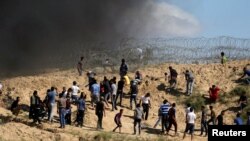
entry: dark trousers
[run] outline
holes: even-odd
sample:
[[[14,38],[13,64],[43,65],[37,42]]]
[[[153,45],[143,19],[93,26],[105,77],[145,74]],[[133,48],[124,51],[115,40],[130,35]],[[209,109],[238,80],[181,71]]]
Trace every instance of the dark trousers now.
[[[98,129],[102,129],[103,128],[102,125],[103,114],[102,113],[98,113],[97,116],[98,117],[97,126]]]
[[[177,125],[176,120],[172,119],[169,119],[169,124],[167,130],[168,133],[171,128],[173,124],[174,125],[175,131],[176,134],[177,132]]]
[[[162,117],[162,132],[164,133],[165,130],[167,130],[168,124],[168,115],[167,114],[163,114]]]
[[[29,118],[32,119],[33,119],[35,109],[35,105],[31,105],[29,111]]]
[[[40,108],[34,108],[34,112],[33,110],[34,113],[33,118],[33,122],[37,122],[38,120],[38,123],[41,123],[41,121],[39,117]]]
[[[67,113],[65,116],[65,118],[66,124],[71,125],[71,113]]]
[[[208,126],[207,125],[207,121],[205,120],[206,121],[201,121],[201,136],[203,133],[205,129],[205,134],[207,135]]]
[[[117,100],[119,96],[120,98],[120,106],[122,106],[122,105],[123,91],[122,90],[118,90],[115,101],[115,102],[117,106]]]
[[[83,126],[84,112],[84,110],[78,110],[77,117],[77,119],[78,125]]]
[[[209,125],[212,121],[213,125],[215,125],[216,119],[214,118],[212,118],[207,121],[207,125]]]
[[[139,135],[141,132],[141,119],[134,119],[134,134],[136,134],[136,127],[138,123],[138,125]]]
[[[148,119],[149,109],[149,104],[143,104],[145,103],[142,104],[144,115],[145,113],[145,118],[143,119],[147,120]]]
[[[136,95],[131,95],[130,100],[130,108],[132,109],[133,108],[132,103],[134,100],[135,108],[137,103],[136,100]]]

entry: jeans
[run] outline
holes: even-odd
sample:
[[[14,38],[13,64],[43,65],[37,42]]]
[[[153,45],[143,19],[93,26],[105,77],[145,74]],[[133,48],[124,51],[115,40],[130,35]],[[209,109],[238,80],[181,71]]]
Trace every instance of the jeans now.
[[[102,129],[103,128],[102,125],[103,113],[98,113],[97,116],[98,117],[97,126],[98,129]]]
[[[143,107],[143,111],[145,114],[145,120],[149,119],[148,118],[149,108],[149,104],[144,104],[143,102],[142,107]]]
[[[108,100],[111,94],[109,91],[107,94],[106,92],[104,99],[107,104],[108,102]]]
[[[132,109],[133,108],[132,103],[133,100],[135,105],[135,108],[137,103],[136,99],[136,95],[131,95],[130,100],[130,108]]]
[[[134,119],[134,134],[136,134],[136,127],[138,123],[139,135],[141,132],[141,119]]]
[[[214,126],[216,122],[216,118],[212,118],[207,121],[207,125],[208,125],[212,122]]]
[[[122,105],[123,91],[122,90],[118,90],[115,101],[115,102],[117,106],[117,100],[119,96],[120,98],[120,107]]]
[[[71,109],[66,109],[65,118],[66,125],[67,124],[71,125]]]
[[[49,103],[48,110],[48,119],[51,123],[52,122],[54,114],[53,112],[54,112],[55,103]]]
[[[66,109],[64,108],[59,108],[59,112],[60,124],[61,126],[59,127],[63,127],[61,128],[65,127],[65,119]]]
[[[193,91],[194,80],[190,81],[191,80],[187,80],[186,87],[186,93],[187,95],[191,95]]]
[[[84,110],[78,110],[77,119],[78,125],[83,126],[84,112]]]
[[[168,115],[167,114],[163,114],[162,117],[162,132],[163,134],[166,129],[167,131],[168,123]]]
[[[207,121],[205,120],[203,121],[201,121],[201,136],[203,133],[205,129],[205,134],[207,135],[208,126],[207,125]]]
[[[112,103],[112,110],[117,109],[116,105],[116,101],[115,98],[116,100],[116,95],[112,95],[111,99]]]
[[[158,124],[162,121],[162,116],[158,116],[158,118],[154,126],[154,128],[156,128]]]

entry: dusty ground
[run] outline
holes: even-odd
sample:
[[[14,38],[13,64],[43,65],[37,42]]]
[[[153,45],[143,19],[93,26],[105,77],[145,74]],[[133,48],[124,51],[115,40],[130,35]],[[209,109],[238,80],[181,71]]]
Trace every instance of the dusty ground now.
[[[187,69],[191,70],[195,76],[195,91],[200,93],[194,93],[197,97],[207,93],[209,87],[213,84],[218,85],[223,91],[227,92],[239,84],[233,82],[240,76],[243,67],[250,64],[249,59],[244,61],[233,61],[223,66],[219,64],[194,64],[190,65],[184,64],[164,64],[153,66],[153,65],[144,67],[139,69],[142,73],[144,77],[143,83],[139,87],[139,95],[141,96],[148,92],[152,95],[151,99],[152,105],[150,112],[148,121],[143,121],[144,128],[140,137],[132,135],[133,131],[133,121],[132,119],[133,111],[129,110],[129,100],[128,96],[125,96],[124,101],[124,115],[122,119],[123,126],[122,130],[123,134],[119,137],[118,133],[110,133],[115,126],[113,121],[114,115],[119,111],[112,112],[108,107],[106,111],[106,116],[103,121],[104,133],[112,134],[111,140],[127,140],[134,139],[157,140],[182,140],[183,132],[185,127],[184,112],[185,108],[183,101],[188,97],[180,93],[183,93],[185,89],[185,84],[183,72]],[[51,70],[45,73],[34,76],[22,76],[1,80],[4,86],[3,94],[1,96],[0,119],[1,117],[0,134],[0,140],[72,140],[87,139],[92,140],[99,132],[95,130],[97,118],[94,113],[94,110],[89,108],[85,117],[85,127],[81,128],[67,125],[65,129],[59,129],[59,123],[48,124],[46,121],[40,126],[29,124],[32,122],[28,118],[28,112],[24,110],[15,120],[10,111],[6,109],[8,102],[2,102],[9,98],[8,97],[13,99],[17,96],[21,97],[21,104],[25,105],[29,105],[29,99],[34,90],[38,90],[39,96],[43,99],[45,96],[46,90],[52,86],[56,86],[61,91],[62,86],[71,87],[73,81],[76,80],[80,86],[81,91],[85,92],[88,96],[87,100],[90,101],[89,93],[85,85],[87,84],[87,80],[86,76],[79,77],[76,70],[69,70],[65,71],[55,70]],[[159,136],[160,126],[155,129],[152,128],[157,118],[157,111],[159,106],[165,98],[172,102],[177,102],[178,137],[167,136],[163,137]],[[179,95],[170,94],[164,91],[164,85],[168,85],[164,78],[164,73],[168,71],[168,66],[170,65],[179,72],[178,85]],[[229,106],[237,106],[235,102],[228,105],[224,105],[220,103],[216,103],[214,106],[218,115],[222,109],[223,110]],[[225,117],[225,122],[231,125],[234,115],[232,111],[228,111]],[[103,68],[95,68],[93,69],[97,74],[97,80],[99,81],[103,79]],[[197,112],[196,129],[200,129],[200,112]],[[195,140],[207,140],[207,138],[198,136],[200,133],[198,130],[195,134]],[[116,73],[107,72],[105,75],[109,78],[116,76],[119,78]],[[130,72],[129,76],[134,78],[134,72]],[[145,81],[149,81],[149,86],[146,86]],[[186,140],[190,140],[189,134],[187,135]],[[128,85],[124,91],[128,93]],[[173,135],[173,130],[169,133]]]

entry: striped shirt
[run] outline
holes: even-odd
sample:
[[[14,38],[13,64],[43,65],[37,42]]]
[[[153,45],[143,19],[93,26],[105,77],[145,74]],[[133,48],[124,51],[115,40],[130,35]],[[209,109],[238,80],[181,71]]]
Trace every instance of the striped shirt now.
[[[171,107],[169,103],[165,103],[167,104],[162,104],[160,108],[162,115],[164,115],[168,114],[168,112]]]

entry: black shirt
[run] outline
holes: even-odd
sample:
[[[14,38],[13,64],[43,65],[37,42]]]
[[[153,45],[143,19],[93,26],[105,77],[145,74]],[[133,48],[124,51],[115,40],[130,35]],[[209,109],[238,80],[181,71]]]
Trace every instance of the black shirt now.
[[[240,97],[239,101],[247,101],[247,97],[243,95],[241,96]]]
[[[223,125],[223,117],[224,116],[220,115],[217,117],[218,125]]]
[[[170,70],[171,79],[173,77],[177,78],[178,73],[177,72],[175,69],[171,69],[173,70]]]
[[[16,100],[12,103],[11,107],[11,111],[13,111],[17,106],[18,108],[18,104],[19,102],[20,101]]]
[[[122,80],[118,81],[118,90],[121,90],[122,91],[125,83],[123,82],[125,81],[120,81]]]

